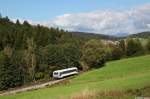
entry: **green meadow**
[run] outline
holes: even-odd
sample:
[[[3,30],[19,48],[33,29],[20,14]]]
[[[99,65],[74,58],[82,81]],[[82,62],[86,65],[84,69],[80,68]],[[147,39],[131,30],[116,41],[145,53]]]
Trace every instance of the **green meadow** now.
[[[85,91],[92,92],[99,92],[119,91],[124,92],[132,90],[142,89],[143,88],[150,87],[150,55],[145,55],[147,56],[143,56],[125,59],[115,61],[107,62],[105,66],[101,68],[92,70],[73,77],[72,78],[72,79],[65,81],[61,84],[56,85],[42,89],[35,90],[21,93],[18,93],[14,95],[6,96],[0,96],[0,99],[70,99],[72,95],[73,96],[77,95]],[[134,95],[130,95],[130,96],[121,97],[124,98],[129,98],[134,99],[135,97]],[[145,95],[150,96],[150,92],[146,92]]]

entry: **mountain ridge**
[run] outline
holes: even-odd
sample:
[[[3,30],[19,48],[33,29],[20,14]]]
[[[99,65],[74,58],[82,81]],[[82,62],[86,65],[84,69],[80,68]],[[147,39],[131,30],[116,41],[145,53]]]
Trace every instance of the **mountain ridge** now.
[[[125,38],[129,38],[127,37],[133,38],[137,38],[135,37],[142,38],[146,38],[150,37],[150,31],[147,31],[133,34],[127,35],[127,33],[126,33],[122,35],[117,36],[113,35],[108,35],[95,33],[83,32],[73,31],[75,32],[70,32],[75,36],[77,36],[83,38],[97,38],[111,40],[115,40]]]

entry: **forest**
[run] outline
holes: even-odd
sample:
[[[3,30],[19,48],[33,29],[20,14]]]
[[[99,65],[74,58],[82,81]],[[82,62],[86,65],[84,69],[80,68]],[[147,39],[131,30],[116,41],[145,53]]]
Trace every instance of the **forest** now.
[[[115,41],[105,40],[98,38],[94,38],[86,36],[85,37],[78,35],[78,36],[68,31],[62,29],[56,28],[51,28],[40,25],[32,25],[25,20],[22,24],[18,19],[15,23],[10,20],[7,16],[5,17],[0,16],[0,90],[4,90],[15,87],[27,84],[33,82],[41,81],[45,81],[51,79],[52,73],[54,70],[66,68],[71,67],[76,67],[80,69],[78,70],[86,71],[90,69],[103,67],[107,61],[113,60],[117,60],[123,58],[137,56],[149,53],[150,51],[150,39],[147,39],[145,44],[143,44],[141,39],[137,38],[129,38],[119,39]]]

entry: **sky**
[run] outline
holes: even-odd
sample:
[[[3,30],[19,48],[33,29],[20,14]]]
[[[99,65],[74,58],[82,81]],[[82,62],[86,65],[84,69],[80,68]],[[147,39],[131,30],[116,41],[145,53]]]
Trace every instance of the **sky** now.
[[[126,33],[130,34],[143,31],[149,31],[150,29],[150,0],[1,0],[0,3],[0,12],[3,16],[7,16],[13,20],[19,19],[20,21],[27,20],[32,24],[41,24],[50,27],[57,27],[72,31],[92,32],[96,33],[114,35],[120,33]]]

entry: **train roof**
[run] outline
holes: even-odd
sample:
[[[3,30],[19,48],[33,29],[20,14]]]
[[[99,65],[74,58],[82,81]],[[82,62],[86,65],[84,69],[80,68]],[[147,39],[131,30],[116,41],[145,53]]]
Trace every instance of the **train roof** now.
[[[70,68],[64,69],[53,71],[56,72],[61,72],[74,69],[77,69],[77,67],[74,67]]]

